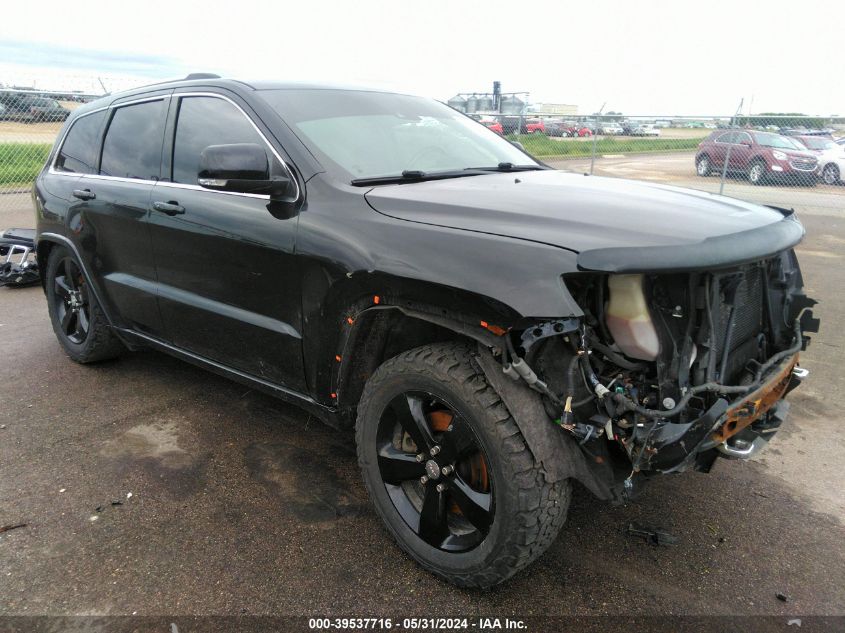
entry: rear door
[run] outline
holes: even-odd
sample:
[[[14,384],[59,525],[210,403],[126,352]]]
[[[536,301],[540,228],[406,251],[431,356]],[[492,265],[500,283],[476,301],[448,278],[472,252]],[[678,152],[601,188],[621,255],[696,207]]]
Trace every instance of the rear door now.
[[[752,156],[752,138],[750,134],[746,132],[735,132],[731,151],[730,166],[731,170],[744,171],[749,167]]]
[[[80,229],[80,212],[84,210],[85,202],[77,196],[84,195],[77,184],[84,174],[96,174],[100,146],[101,132],[108,114],[108,109],[101,109],[77,116],[70,124],[59,144],[49,166],[39,177],[36,187],[39,204],[39,228],[44,233],[62,235],[72,240],[79,250],[84,237]],[[91,281],[96,285],[97,280]]]
[[[165,94],[113,105],[107,112],[106,128],[97,173],[83,176],[76,184],[77,189],[88,193],[90,198],[82,201],[75,209],[77,217],[70,220],[70,229],[84,234],[80,247],[84,256],[90,258],[90,267],[103,287],[106,302],[123,325],[158,338],[164,333],[156,299],[155,270],[148,225],[150,196],[153,186],[160,176],[164,130],[169,96]]]
[[[712,162],[714,169],[722,170],[726,159],[727,159],[728,147],[733,143],[734,132],[725,132],[716,134],[712,149]]]
[[[298,216],[275,215],[268,196],[214,191],[198,187],[198,168],[201,151],[212,144],[256,143],[266,149],[269,161],[277,173],[285,172],[280,155],[248,113],[248,107],[233,95],[177,92],[170,109],[168,139],[172,145],[166,153],[164,179],[153,188],[151,230],[159,284],[159,303],[169,339],[180,348],[273,383],[304,391],[301,338],[300,274],[293,252]]]

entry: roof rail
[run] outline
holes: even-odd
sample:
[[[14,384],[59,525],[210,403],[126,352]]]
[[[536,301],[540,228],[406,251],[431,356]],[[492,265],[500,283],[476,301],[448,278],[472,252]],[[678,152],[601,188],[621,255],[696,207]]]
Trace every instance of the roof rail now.
[[[190,73],[183,79],[187,80],[208,79],[217,79],[222,77],[214,73],[196,72],[198,73]]]

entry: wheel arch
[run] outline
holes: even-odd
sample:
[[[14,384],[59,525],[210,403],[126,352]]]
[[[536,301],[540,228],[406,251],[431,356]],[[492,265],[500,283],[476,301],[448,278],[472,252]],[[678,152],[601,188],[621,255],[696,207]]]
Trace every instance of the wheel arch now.
[[[333,287],[326,305],[322,306],[319,325],[306,321],[305,347],[306,369],[316,399],[338,408],[345,420],[352,423],[357,405],[367,380],[384,361],[411,349],[433,343],[462,340],[490,348],[502,345],[500,336],[510,328],[527,327],[533,320],[527,319],[510,307],[494,299],[459,289],[428,282],[379,274],[354,275]]]
[[[75,244],[65,236],[53,233],[46,232],[38,235],[36,245],[36,255],[39,266],[39,272],[41,279],[42,288],[46,293],[46,280],[47,262],[51,254],[56,247],[63,247],[71,252],[84,276],[109,325],[115,327],[115,322],[110,305],[104,301],[104,295],[95,277],[89,269],[86,261],[81,256]]]

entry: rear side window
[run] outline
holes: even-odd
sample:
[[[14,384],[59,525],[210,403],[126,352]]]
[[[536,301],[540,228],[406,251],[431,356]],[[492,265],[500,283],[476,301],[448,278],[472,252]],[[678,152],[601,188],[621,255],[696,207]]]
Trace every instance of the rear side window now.
[[[75,119],[57,155],[54,167],[58,171],[83,174],[91,174],[96,173],[96,164],[99,147],[99,133],[106,114],[105,110]]]
[[[249,143],[258,144],[268,152],[268,161],[271,166],[278,162],[268,150],[265,142],[242,112],[232,104],[222,99],[210,97],[183,97],[180,104],[173,150],[173,182],[196,185],[198,180],[199,163],[201,152],[210,145]]]
[[[716,142],[723,143],[730,143],[734,142],[734,133],[730,132],[728,133],[724,133],[716,138]]]
[[[100,174],[110,176],[147,180],[159,180],[163,136],[165,105],[164,99],[120,107],[115,109],[104,140]]]

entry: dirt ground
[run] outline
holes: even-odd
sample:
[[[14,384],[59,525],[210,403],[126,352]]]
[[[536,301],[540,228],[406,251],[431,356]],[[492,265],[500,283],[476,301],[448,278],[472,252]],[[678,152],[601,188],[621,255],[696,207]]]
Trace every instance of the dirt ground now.
[[[351,436],[328,429],[295,408],[156,352],[131,353],[116,361],[93,366],[77,366],[63,354],[52,332],[41,288],[0,289],[0,404],[0,525],[26,524],[0,535],[0,615],[61,614],[385,616],[478,615],[773,615],[784,631],[789,617],[845,614],[845,436],[838,396],[845,388],[842,373],[845,345],[845,211],[810,208],[799,211],[809,234],[799,250],[808,292],[818,299],[822,329],[801,359],[811,376],[791,397],[793,417],[759,457],[749,462],[720,461],[710,474],[691,473],[654,479],[637,502],[620,508],[602,504],[578,488],[561,536],[540,560],[505,584],[490,591],[459,590],[426,574],[394,545],[370,507],[358,473]],[[658,548],[624,534],[631,520],[662,527],[679,537],[679,545]],[[34,224],[25,195],[0,208],[0,227]]]
[[[0,142],[43,143],[53,143],[64,122],[49,122],[27,123],[4,120],[0,120]],[[59,101],[60,105],[72,111],[83,103],[69,101]]]

